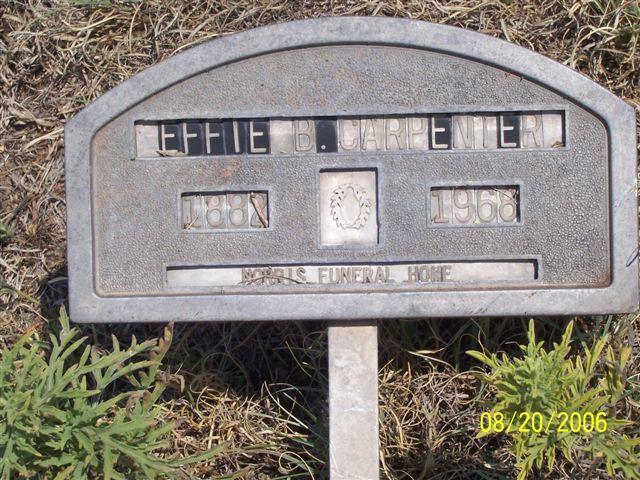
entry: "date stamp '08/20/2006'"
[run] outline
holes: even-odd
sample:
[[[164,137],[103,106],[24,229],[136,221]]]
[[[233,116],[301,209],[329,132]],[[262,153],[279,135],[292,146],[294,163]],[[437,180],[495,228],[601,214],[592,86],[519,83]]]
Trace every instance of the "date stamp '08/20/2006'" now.
[[[555,432],[560,433],[581,433],[585,434],[606,432],[609,427],[609,420],[605,411],[596,412],[577,412],[555,411],[548,413],[524,411],[520,412],[504,413],[500,411],[482,412],[479,418],[479,428],[482,435],[497,433],[527,433],[546,434]]]

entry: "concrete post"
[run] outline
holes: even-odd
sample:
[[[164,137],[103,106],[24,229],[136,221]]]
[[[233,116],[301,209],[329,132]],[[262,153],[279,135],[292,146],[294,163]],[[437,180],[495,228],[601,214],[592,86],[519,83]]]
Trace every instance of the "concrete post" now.
[[[375,321],[361,323],[343,322],[330,324],[328,331],[329,367],[329,410],[330,440],[329,447],[331,480],[379,480],[378,398],[378,370],[377,325]]]

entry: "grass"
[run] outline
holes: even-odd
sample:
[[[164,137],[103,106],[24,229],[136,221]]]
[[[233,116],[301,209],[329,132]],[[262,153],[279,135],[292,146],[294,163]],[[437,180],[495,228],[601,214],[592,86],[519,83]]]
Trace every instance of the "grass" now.
[[[240,0],[182,2],[178,0],[47,2],[43,0],[7,0],[0,5],[0,319],[0,349],[29,330],[46,331],[66,298],[66,238],[62,133],[65,122],[89,102],[142,69],[202,41],[259,26],[298,19],[330,15],[385,15],[451,24],[506,39],[546,55],[580,71],[640,109],[639,7],[636,1],[622,0],[508,2],[495,0],[431,2],[416,1]],[[210,461],[185,467],[184,473],[192,478],[209,478],[241,471],[246,479],[299,478],[326,478],[327,408],[326,336],[324,323],[184,324],[175,327],[174,343],[164,362],[170,381],[160,403],[161,420],[177,422],[167,454],[190,455],[222,442],[230,450]],[[526,318],[399,321],[383,323],[380,338],[380,429],[383,472],[388,479],[513,479],[515,470],[503,436],[476,440],[479,414],[493,394],[467,372],[479,364],[463,353],[469,349],[517,352],[516,342],[526,341]],[[636,316],[576,318],[575,337],[588,341],[608,332],[618,342],[633,346],[620,418],[640,421],[640,323]],[[161,335],[162,325],[82,327],[93,343],[109,348],[111,332],[126,343],[133,332],[141,340]],[[557,341],[568,320],[556,318],[536,318],[536,331],[540,339]],[[549,474],[551,479],[581,478],[588,474],[589,462],[578,458],[574,463],[561,463]],[[602,469],[589,473],[589,478],[608,478]]]

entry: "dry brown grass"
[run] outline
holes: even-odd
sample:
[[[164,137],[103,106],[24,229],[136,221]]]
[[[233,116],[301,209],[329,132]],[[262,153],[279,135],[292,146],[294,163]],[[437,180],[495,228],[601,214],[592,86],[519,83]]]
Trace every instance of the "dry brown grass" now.
[[[504,38],[544,54],[582,72],[640,109],[640,56],[638,47],[640,10],[636,1],[620,0],[510,2],[494,0],[450,1],[323,1],[246,0],[208,1],[151,0],[146,2],[6,0],[0,5],[0,221],[14,232],[13,237],[0,227],[0,346],[31,328],[44,329],[66,297],[65,228],[63,133],[65,121],[98,96],[144,68],[204,40],[263,25],[304,18],[331,15],[388,15],[452,24]],[[184,391],[177,385],[163,401],[165,419],[179,420],[170,453],[193,453],[225,441],[231,450],[210,463],[190,467],[185,473],[197,478],[210,478],[241,469],[244,479],[289,478],[322,478],[326,460],[326,338],[323,324],[265,323],[253,325],[179,325],[166,369],[184,377]],[[523,339],[524,323],[521,319],[390,322],[382,326],[380,387],[382,467],[391,479],[458,478],[512,478],[513,465],[502,437],[474,440],[482,400],[491,396],[464,371],[474,365],[462,352],[478,345],[478,337],[490,348],[513,350],[512,341]],[[637,421],[640,416],[640,322],[632,316],[612,320],[620,341],[635,343],[627,401],[620,414]],[[578,458],[574,465],[560,465],[549,478],[584,478],[588,461]],[[566,320],[541,318],[538,329],[547,338],[555,338]],[[115,332],[124,338],[134,331],[141,337],[159,333],[159,326],[116,327]],[[580,319],[581,332],[599,333],[607,318]],[[100,343],[104,328],[87,329]]]

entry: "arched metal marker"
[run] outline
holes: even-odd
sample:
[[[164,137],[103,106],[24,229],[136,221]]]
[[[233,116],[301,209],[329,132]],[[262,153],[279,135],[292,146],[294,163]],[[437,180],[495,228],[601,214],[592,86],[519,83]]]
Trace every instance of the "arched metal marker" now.
[[[378,464],[373,445],[377,425],[373,326],[348,327],[349,323],[380,319],[467,316],[594,314],[634,311],[638,306],[638,284],[635,110],[587,78],[551,60],[498,39],[450,27],[406,20],[377,18],[326,18],[262,28],[201,44],[152,67],[105,94],[67,123],[65,140],[70,316],[76,322],[230,321],[321,319],[346,323],[330,327],[331,466],[334,478],[376,477]]]

